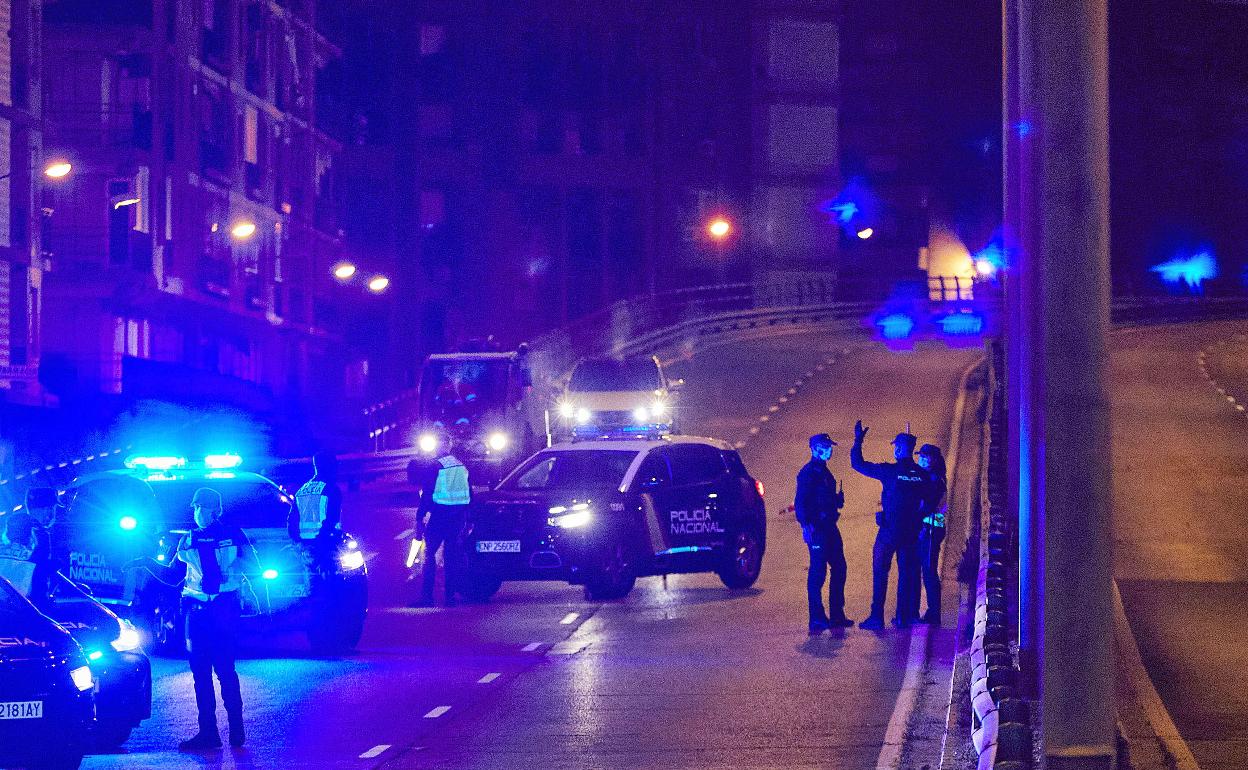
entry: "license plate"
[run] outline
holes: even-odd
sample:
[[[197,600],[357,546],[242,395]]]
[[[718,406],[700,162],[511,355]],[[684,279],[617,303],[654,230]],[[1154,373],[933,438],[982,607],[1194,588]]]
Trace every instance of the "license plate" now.
[[[43,701],[23,701],[21,702],[0,702],[0,719],[37,719],[43,717]]]
[[[520,553],[520,540],[483,540],[476,543],[476,551],[479,553]]]

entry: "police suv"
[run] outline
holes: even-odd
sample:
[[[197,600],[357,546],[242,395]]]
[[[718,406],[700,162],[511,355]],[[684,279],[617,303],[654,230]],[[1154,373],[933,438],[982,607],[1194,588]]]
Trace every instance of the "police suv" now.
[[[89,745],[94,716],[95,678],[83,651],[66,630],[41,613],[7,581],[0,577],[0,766],[20,766],[45,770],[71,770],[78,767]]]
[[[638,576],[714,571],[729,588],[749,588],[758,577],[765,548],[766,526],[762,484],[750,476],[737,452],[723,441],[687,436],[666,436],[654,438],[621,438],[558,444],[534,454],[471,506],[465,549],[468,565],[462,593],[473,601],[489,598],[505,580],[562,580],[585,586],[587,598],[612,600],[629,594]]]
[[[196,490],[206,486],[222,494],[224,519],[242,528],[255,547],[262,567],[259,575],[248,575],[240,592],[244,627],[256,630],[291,628],[304,631],[313,650],[330,653],[352,649],[361,636],[367,609],[367,573],[364,556],[354,538],[342,532],[335,539],[336,553],[329,571],[316,568],[303,547],[292,542],[287,527],[293,497],[265,476],[242,470],[242,457],[232,454],[215,454],[194,462],[181,456],[137,456],[126,459],[126,468],[85,475],[73,481],[66,491],[65,544],[69,552],[69,578],[89,586],[95,597],[148,632],[158,650],[173,652],[183,648],[183,619],[180,607],[180,585],[168,585],[146,570],[122,569],[131,560],[146,557],[170,565],[182,536],[195,526],[190,503]]]

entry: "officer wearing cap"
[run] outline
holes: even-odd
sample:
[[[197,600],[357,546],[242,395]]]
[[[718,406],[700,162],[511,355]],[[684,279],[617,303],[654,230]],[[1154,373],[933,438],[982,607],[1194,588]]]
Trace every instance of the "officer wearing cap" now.
[[[6,579],[25,596],[36,602],[47,595],[50,576],[58,569],[59,560],[54,553],[52,533],[58,500],[55,489],[45,487],[33,487],[27,491],[23,508],[0,518],[0,576]]]
[[[132,561],[127,567],[142,566],[167,583],[161,573],[183,574],[182,605],[185,621],[185,634],[198,714],[198,733],[178,745],[180,751],[198,751],[221,748],[216,714],[216,696],[212,677],[215,671],[228,720],[230,745],[238,748],[245,743],[240,684],[235,668],[237,627],[240,613],[239,593],[244,577],[259,574],[258,557],[250,541],[241,528],[222,520],[222,497],[215,489],[201,488],[194,493],[192,504],[195,526],[178,544],[175,561],[166,568],[149,558]]]
[[[859,420],[855,426],[855,441],[851,451],[851,465],[857,472],[880,481],[882,485],[881,511],[878,522],[879,527],[873,550],[873,589],[870,615],[858,625],[863,628],[878,630],[884,627],[884,608],[889,572],[895,555],[898,565],[897,615],[893,624],[903,628],[917,622],[919,610],[920,570],[918,539],[923,517],[924,504],[932,494],[932,476],[912,459],[918,438],[907,432],[899,433],[893,441],[895,463],[874,463],[864,460],[863,443],[868,430]]]
[[[809,621],[809,633],[816,634],[831,627],[848,627],[854,623],[844,615],[844,590],[847,572],[842,539],[837,524],[844,501],[844,496],[827,464],[837,444],[827,433],[812,435],[809,440],[811,458],[797,474],[794,509],[809,551],[810,559],[807,582]],[[825,613],[821,592],[826,579],[828,583],[828,606]]]

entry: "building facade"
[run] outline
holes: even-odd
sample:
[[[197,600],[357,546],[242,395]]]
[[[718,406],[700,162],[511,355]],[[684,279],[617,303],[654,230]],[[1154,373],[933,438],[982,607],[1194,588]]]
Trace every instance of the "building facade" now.
[[[281,403],[318,403],[341,397],[348,382],[358,381],[362,368],[342,344],[346,313],[367,294],[333,279],[333,267],[342,257],[334,167],[342,146],[318,127],[319,80],[342,54],[318,31],[313,0],[120,0],[106,4],[82,0],[49,0],[44,9],[44,96],[48,146],[74,163],[73,179],[51,192],[44,248],[51,269],[45,277],[42,379],[46,388],[62,399],[88,394],[228,403],[259,410]]]
[[[60,183],[44,174],[45,165],[41,146],[42,134],[40,76],[40,3],[36,0],[4,0],[0,2],[0,159],[0,261],[0,389],[3,401],[22,404],[39,403],[40,395],[37,374],[40,355],[39,317],[43,261],[41,255],[42,188]]]

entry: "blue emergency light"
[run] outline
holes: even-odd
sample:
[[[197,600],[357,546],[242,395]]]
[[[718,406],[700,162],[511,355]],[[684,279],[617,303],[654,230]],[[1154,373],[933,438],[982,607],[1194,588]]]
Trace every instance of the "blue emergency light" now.
[[[205,468],[216,470],[221,470],[238,468],[242,464],[243,460],[241,456],[231,453],[223,453],[219,454],[210,454],[205,456],[204,461]]]
[[[134,530],[137,526],[137,519],[133,516],[128,515],[120,517],[118,524],[121,529],[128,531]]]
[[[134,469],[142,469],[150,471],[166,471],[187,466],[187,458],[180,456],[140,456],[129,456],[124,463],[127,468]]]

